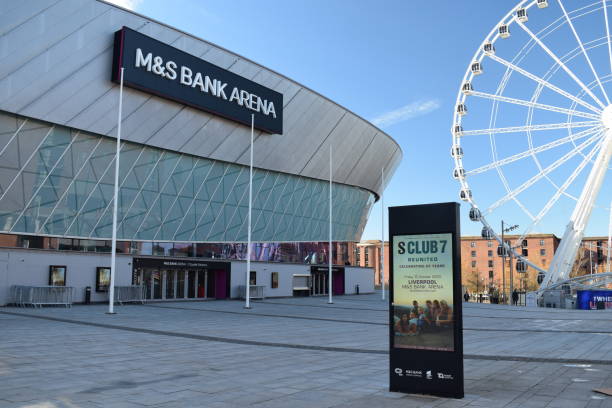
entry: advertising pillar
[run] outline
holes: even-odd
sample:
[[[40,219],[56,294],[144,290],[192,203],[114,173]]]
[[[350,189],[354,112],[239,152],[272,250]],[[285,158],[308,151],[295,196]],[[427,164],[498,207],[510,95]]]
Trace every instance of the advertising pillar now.
[[[389,208],[389,229],[391,253],[390,268],[389,324],[390,328],[390,391],[427,394],[449,397],[460,398],[464,397],[463,368],[462,308],[461,299],[459,203],[442,203]]]

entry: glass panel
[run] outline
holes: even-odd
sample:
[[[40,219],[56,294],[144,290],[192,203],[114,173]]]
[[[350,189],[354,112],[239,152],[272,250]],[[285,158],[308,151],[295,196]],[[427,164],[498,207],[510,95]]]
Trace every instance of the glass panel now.
[[[173,256],[178,257],[189,257],[193,256],[193,244],[179,243],[174,243]]]
[[[197,272],[198,276],[198,284],[197,297],[200,298],[205,298],[206,296],[206,271],[202,270],[201,270]]]
[[[153,298],[156,299],[162,299],[162,295],[161,274],[159,270],[155,270],[152,272],[153,290]]]
[[[175,289],[175,279],[176,271],[172,270],[167,270],[165,276],[166,274],[166,299],[172,299],[176,296],[174,295]]]
[[[145,269],[144,272],[143,283],[145,286],[145,299],[151,299],[152,297],[151,289],[152,275],[152,270],[148,269]]]
[[[187,278],[188,276],[188,292],[187,297],[190,298],[195,298],[196,290],[195,282],[196,276],[196,272],[194,271],[188,271]]]
[[[171,242],[157,242],[153,244],[153,255],[158,256],[172,256],[173,248],[173,243]]]
[[[177,283],[176,298],[177,298],[181,299],[185,297],[185,292],[184,288],[185,284],[185,271],[180,270],[178,271],[177,272]]]

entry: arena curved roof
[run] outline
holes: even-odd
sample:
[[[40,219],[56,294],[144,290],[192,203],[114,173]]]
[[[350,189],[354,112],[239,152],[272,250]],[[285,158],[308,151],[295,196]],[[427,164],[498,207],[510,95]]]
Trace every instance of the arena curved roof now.
[[[283,94],[284,98],[284,133],[280,135],[255,131],[254,167],[327,180],[330,144],[334,152],[333,177],[335,182],[360,187],[380,195],[381,189],[380,169],[384,167],[388,181],[402,159],[402,150],[390,136],[364,119],[314,91],[280,74],[216,45],[146,17],[99,0],[64,2],[42,0],[35,2],[4,2],[1,13],[3,46],[0,50],[0,110],[115,138],[118,94],[118,86],[110,80],[113,49],[113,34],[124,25]],[[240,164],[248,165],[250,127],[136,89],[124,88],[122,137],[130,141],[188,154]]]

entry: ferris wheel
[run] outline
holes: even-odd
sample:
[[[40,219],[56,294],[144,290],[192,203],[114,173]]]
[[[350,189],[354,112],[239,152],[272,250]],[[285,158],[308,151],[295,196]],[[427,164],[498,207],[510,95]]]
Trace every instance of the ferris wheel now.
[[[612,244],[612,170],[610,163],[612,152],[612,43],[608,14],[612,14],[612,0],[583,1],[565,0],[522,0],[506,14],[483,41],[469,64],[459,89],[453,115],[451,155],[455,164],[453,175],[460,185],[460,198],[471,205],[469,216],[472,221],[482,223],[482,237],[499,241],[498,252],[511,253],[517,258],[517,270],[524,271],[528,265],[540,272],[541,289],[568,280],[587,226],[598,235],[607,236],[605,271],[610,274],[610,248]],[[528,234],[549,231],[565,231],[550,266],[534,260],[537,255],[517,250]],[[518,236],[508,243],[502,241],[499,221],[508,216],[521,225]]]

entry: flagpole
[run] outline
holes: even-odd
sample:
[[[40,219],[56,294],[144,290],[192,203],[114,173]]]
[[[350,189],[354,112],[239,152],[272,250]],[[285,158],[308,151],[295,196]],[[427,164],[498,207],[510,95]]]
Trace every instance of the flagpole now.
[[[332,295],[332,258],[333,253],[332,246],[332,147],[330,143],[329,166],[329,172],[330,176],[329,181],[329,240],[328,263],[328,293],[329,297],[328,302],[329,304],[333,304]]]
[[[254,129],[254,113],[251,116],[251,127],[250,150],[250,160],[249,183],[249,194],[248,217],[248,233],[247,254],[246,271],[245,300],[245,304],[244,308],[249,309],[251,308],[250,303],[250,272],[251,250],[251,224],[252,202],[252,190],[253,168],[253,151]]]
[[[384,211],[385,213],[384,206],[384,166],[381,170],[381,267],[380,265],[381,275],[382,299],[384,302],[385,298],[385,278],[384,245],[385,236],[384,233]]]
[[[123,80],[124,76],[124,68],[121,66],[120,73],[120,81],[119,98],[118,117],[117,132],[116,149],[115,164],[114,185],[113,208],[112,235],[111,258],[111,268],[109,294],[109,307],[108,314],[114,314],[114,292],[116,269],[116,257],[117,225],[118,198],[119,180],[119,170],[121,135],[122,109]]]

